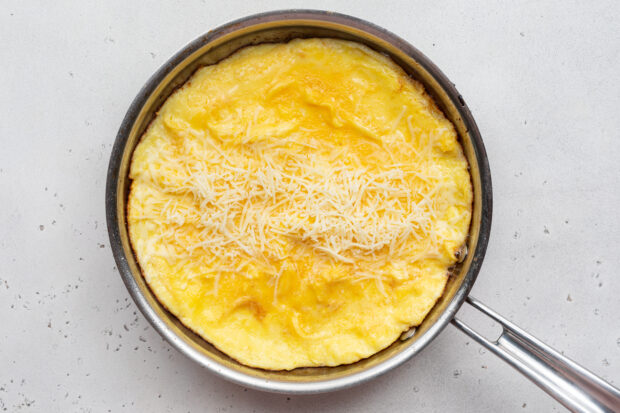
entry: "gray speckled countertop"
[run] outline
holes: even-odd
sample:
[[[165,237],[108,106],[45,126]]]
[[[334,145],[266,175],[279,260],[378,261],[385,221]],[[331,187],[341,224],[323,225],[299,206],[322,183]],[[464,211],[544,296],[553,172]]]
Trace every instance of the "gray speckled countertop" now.
[[[114,265],[104,222],[104,184],[108,158],[115,135],[127,107],[145,80],[182,45],[219,24],[253,12],[292,7],[331,9],[370,20],[398,34],[426,53],[454,82],[470,106],[485,140],[493,175],[495,208],[491,244],[472,294],[513,321],[616,385],[620,384],[620,209],[620,81],[620,2],[610,1],[584,2],[455,2],[361,2],[308,1],[119,2],[67,1],[43,2],[3,1],[0,10],[1,65],[0,126],[0,411],[113,412],[291,411],[423,411],[534,412],[563,410],[551,398],[451,326],[417,357],[391,373],[360,387],[331,394],[299,397],[267,394],[235,386],[211,375],[174,350],[153,331],[129,297]]]

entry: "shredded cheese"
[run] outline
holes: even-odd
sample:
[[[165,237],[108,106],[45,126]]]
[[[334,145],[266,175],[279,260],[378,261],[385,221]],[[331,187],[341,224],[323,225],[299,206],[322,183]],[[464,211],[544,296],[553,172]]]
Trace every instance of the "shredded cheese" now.
[[[187,145],[171,146],[168,153],[162,153],[160,171],[174,170],[175,182],[168,184],[159,172],[152,171],[151,182],[158,190],[173,196],[160,206],[154,205],[149,211],[179,229],[188,222],[198,228],[201,238],[194,243],[180,242],[178,230],[171,233],[180,254],[194,255],[198,249],[207,250],[215,256],[224,256],[236,263],[251,257],[267,268],[272,259],[283,260],[288,252],[291,241],[309,247],[327,259],[351,265],[362,262],[372,263],[377,252],[388,251],[387,258],[396,258],[408,253],[404,248],[409,240],[430,236],[432,249],[436,248],[437,240],[432,219],[436,214],[432,197],[441,186],[437,181],[439,177],[428,173],[429,165],[423,160],[406,164],[383,165],[380,172],[355,167],[356,162],[346,162],[338,157],[341,148],[333,147],[326,153],[322,153],[312,144],[301,145],[298,152],[293,145],[301,143],[289,137],[265,148],[260,141],[224,147],[215,136],[189,129],[209,150],[202,151]]]

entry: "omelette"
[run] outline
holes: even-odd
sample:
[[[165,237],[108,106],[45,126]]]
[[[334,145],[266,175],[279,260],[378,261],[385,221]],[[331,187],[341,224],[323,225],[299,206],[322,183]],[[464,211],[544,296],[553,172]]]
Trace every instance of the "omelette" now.
[[[132,156],[127,214],[131,243],[146,282],[161,303],[185,325],[232,358],[248,366],[276,370],[351,363],[370,356],[392,344],[404,330],[419,325],[441,295],[468,234],[472,207],[472,188],[467,164],[454,127],[420,85],[388,58],[359,43],[332,39],[297,39],[287,43],[265,44],[243,48],[217,64],[199,68],[188,81],[166,100],[138,144]]]

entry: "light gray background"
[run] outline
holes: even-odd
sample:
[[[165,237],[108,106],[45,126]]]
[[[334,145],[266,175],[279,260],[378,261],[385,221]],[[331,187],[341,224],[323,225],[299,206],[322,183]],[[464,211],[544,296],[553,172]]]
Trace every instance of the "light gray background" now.
[[[0,411],[111,412],[289,411],[561,411],[555,401],[451,326],[414,360],[377,380],[354,389],[318,396],[290,397],[247,390],[212,376],[163,342],[135,308],[115,268],[105,227],[104,186],[109,153],[118,127],[129,104],[147,78],[176,51],[197,36],[227,21],[260,11],[297,7],[332,9],[369,20],[405,38],[432,59],[456,85],[471,108],[485,140],[493,176],[495,204],[491,245],[472,294],[532,333],[615,384],[620,384],[620,211],[620,80],[620,2],[555,2],[363,1],[204,1],[180,2],[4,1],[0,5],[0,371]]]

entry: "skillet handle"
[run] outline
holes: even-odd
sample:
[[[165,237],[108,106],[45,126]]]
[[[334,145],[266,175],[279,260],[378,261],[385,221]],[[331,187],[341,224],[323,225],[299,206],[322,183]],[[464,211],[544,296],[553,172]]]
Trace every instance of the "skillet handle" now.
[[[483,346],[515,368],[572,412],[620,412],[620,390],[605,381],[524,331],[472,297],[467,297],[466,302],[487,316],[499,323],[502,328],[502,333],[496,341],[491,341],[472,329],[457,318],[452,319],[453,324]]]

